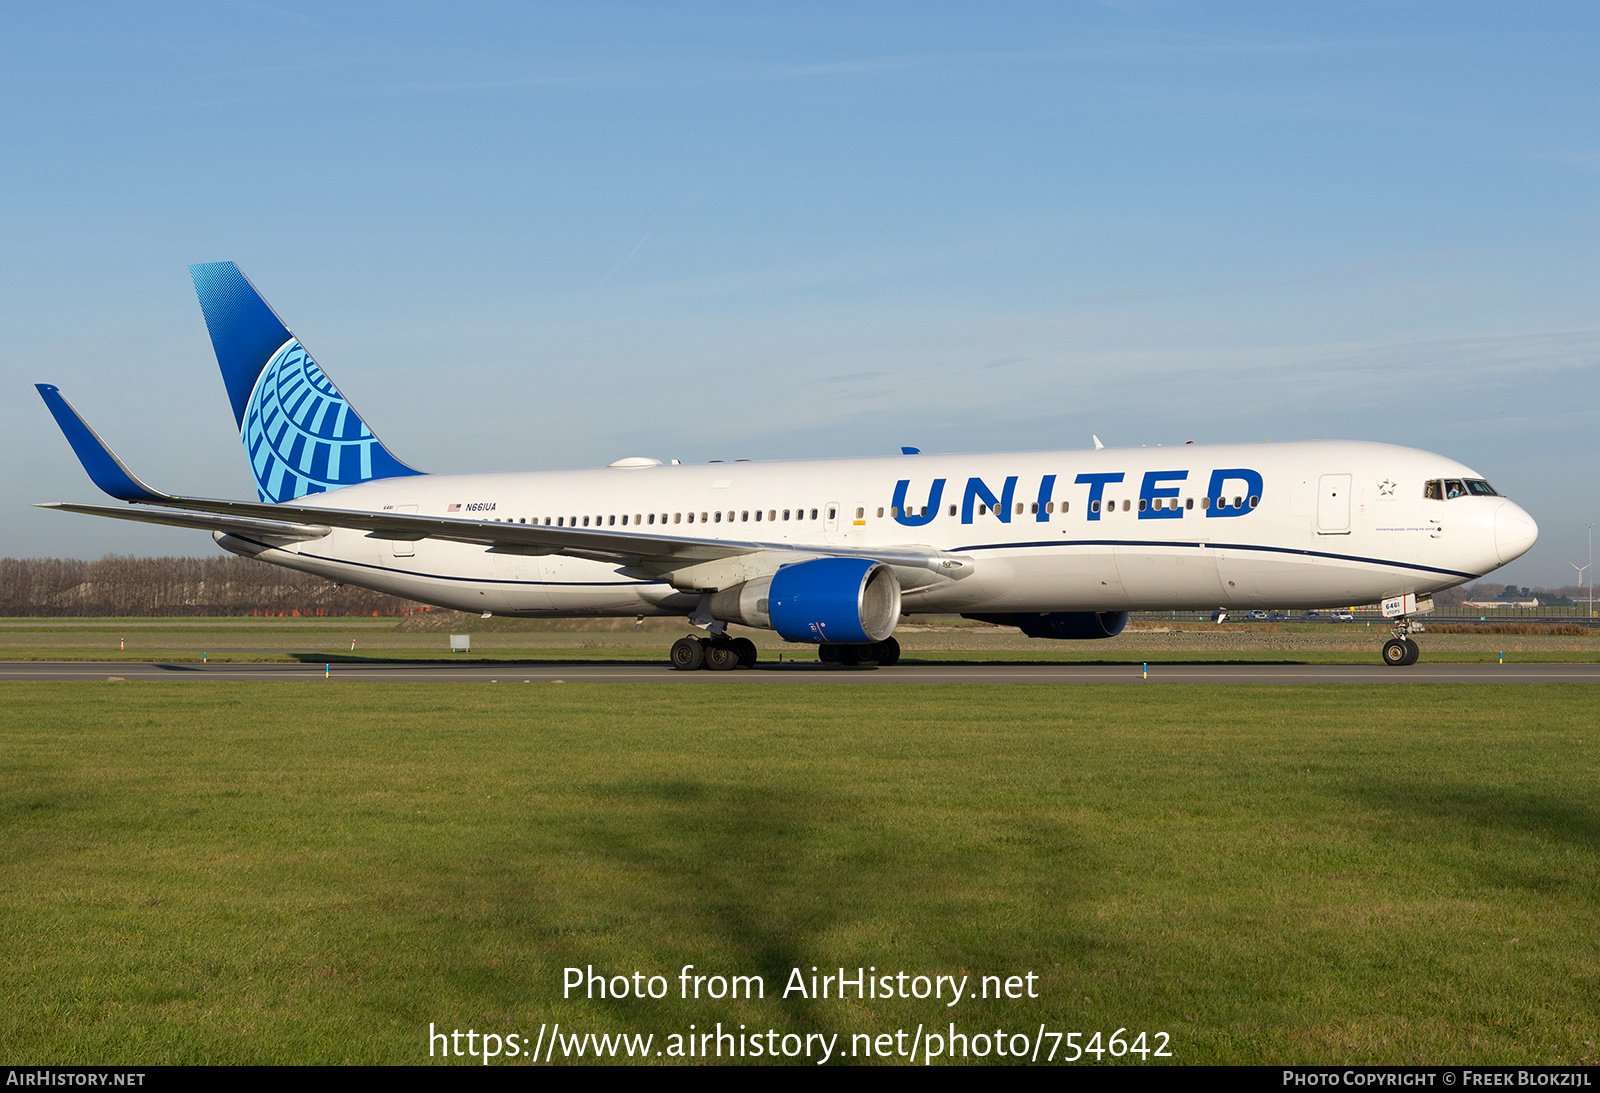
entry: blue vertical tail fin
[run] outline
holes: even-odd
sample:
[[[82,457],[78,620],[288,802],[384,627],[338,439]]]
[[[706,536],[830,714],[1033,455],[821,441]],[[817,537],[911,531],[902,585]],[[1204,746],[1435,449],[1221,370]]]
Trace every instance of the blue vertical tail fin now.
[[[273,504],[369,480],[421,474],[391,454],[233,262],[196,264],[189,268],[261,499]]]

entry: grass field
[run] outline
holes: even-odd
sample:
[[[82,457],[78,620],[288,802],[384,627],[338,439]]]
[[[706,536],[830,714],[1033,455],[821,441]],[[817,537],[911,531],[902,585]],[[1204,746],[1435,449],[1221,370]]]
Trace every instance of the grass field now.
[[[854,1035],[957,1023],[961,1030],[1167,1031],[1177,1062],[1596,1062],[1600,1026],[1600,803],[1595,690],[1585,687],[910,687],[682,690],[641,685],[95,684],[0,684],[1,968],[0,1054],[15,1063],[427,1062],[427,1025],[531,1036],[557,1020],[569,1031],[677,1033],[715,1025]],[[1039,999],[964,1002],[777,999],[793,967],[1037,976]],[[563,968],[667,975],[675,996],[659,1002],[562,1000]],[[681,965],[766,978],[766,1001],[677,1001]]]

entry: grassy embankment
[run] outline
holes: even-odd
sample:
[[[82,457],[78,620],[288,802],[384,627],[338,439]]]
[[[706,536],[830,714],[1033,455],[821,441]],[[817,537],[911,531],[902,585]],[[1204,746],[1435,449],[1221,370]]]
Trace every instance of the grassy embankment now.
[[[1594,1062],[1598,1056],[1600,822],[1594,689],[1585,687],[909,687],[700,690],[618,685],[96,684],[0,684],[1,966],[0,1054],[17,1063],[426,1061],[428,1023],[533,1036],[545,1021],[578,1031],[685,1031],[688,1024],[866,1033],[957,1023],[964,1030],[1169,1031],[1178,1062]],[[1038,1001],[822,1002],[775,999],[793,966],[1040,976]],[[562,968],[589,965],[610,972],[712,972],[765,975],[766,1002],[563,1002]]]

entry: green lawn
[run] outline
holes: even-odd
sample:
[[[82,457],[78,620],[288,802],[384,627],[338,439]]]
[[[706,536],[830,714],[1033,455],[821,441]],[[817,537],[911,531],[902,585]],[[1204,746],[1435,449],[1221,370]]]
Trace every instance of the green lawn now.
[[[716,1025],[799,1032],[877,1033],[957,1022],[958,1031],[1167,1031],[1177,1062],[1592,1062],[1600,1034],[1600,805],[1596,690],[1583,686],[1058,687],[682,688],[622,685],[325,684],[4,684],[0,740],[0,987],[0,1054],[14,1063],[427,1062],[427,1025],[531,1036],[557,1020],[569,1031],[678,1033]],[[777,999],[794,966],[973,976],[1038,974],[1039,1000],[938,1002]],[[675,996],[661,1002],[562,1000],[563,968],[667,975]],[[681,965],[766,978],[766,1001],[677,1001]]]

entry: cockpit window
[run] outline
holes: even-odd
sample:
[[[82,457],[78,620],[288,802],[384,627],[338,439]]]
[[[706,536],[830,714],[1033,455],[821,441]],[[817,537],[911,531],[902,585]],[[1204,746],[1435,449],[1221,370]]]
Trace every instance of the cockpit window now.
[[[1466,480],[1448,479],[1450,480],[1431,480],[1426,482],[1424,492],[1426,500],[1445,500],[1468,496],[1481,496],[1490,497],[1501,496],[1487,481],[1470,479]]]

